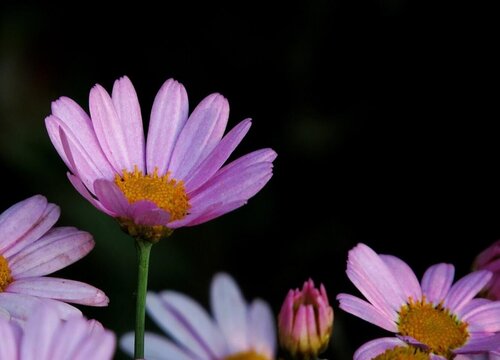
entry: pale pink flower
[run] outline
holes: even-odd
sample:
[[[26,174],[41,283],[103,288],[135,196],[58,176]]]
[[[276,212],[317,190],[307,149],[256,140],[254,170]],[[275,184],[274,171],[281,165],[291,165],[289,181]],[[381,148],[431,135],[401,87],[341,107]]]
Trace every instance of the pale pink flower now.
[[[500,300],[500,240],[498,240],[480,253],[476,258],[472,267],[477,270],[490,270],[493,274],[492,278],[486,287],[484,293],[486,297],[492,300]]]
[[[108,305],[108,299],[102,291],[85,283],[64,279],[46,276],[75,262],[89,253],[94,246],[94,240],[90,234],[71,227],[53,227],[60,214],[59,206],[47,202],[46,198],[40,195],[36,195],[12,206],[0,215],[0,307],[5,318],[11,316],[20,321],[26,319],[34,306],[38,304],[41,298],[53,304],[64,316],[81,311],[65,302],[95,306],[104,306]]]
[[[141,111],[134,87],[126,76],[115,81],[111,97],[103,87],[96,85],[90,92],[90,116],[73,100],[63,97],[52,103],[52,114],[46,118],[46,125],[51,141],[69,169],[68,177],[76,189],[99,210],[118,219],[124,230],[133,236],[147,239],[154,242],[170,234],[173,229],[200,224],[220,216],[243,205],[267,183],[272,175],[272,163],[277,154],[271,149],[262,149],[243,156],[224,166],[226,161],[247,133],[251,124],[250,119],[243,120],[223,137],[229,115],[228,101],[220,94],[209,95],[188,115],[188,97],[183,85],[172,79],[166,81],[156,96],[152,109],[147,139],[144,135]]]
[[[454,274],[453,265],[443,263],[432,266],[426,271],[420,283],[411,268],[399,258],[388,255],[380,255],[364,244],[359,244],[349,252],[346,274],[368,301],[346,294],[339,294],[337,298],[340,302],[340,308],[350,313],[396,334],[408,343],[424,348],[431,353],[448,358],[458,354],[485,352],[495,350],[498,345],[498,338],[494,336],[500,329],[500,301],[490,301],[486,299],[474,298],[488,282],[492,276],[491,272],[485,270],[473,272],[453,284]]]
[[[295,359],[316,360],[319,354],[327,348],[333,328],[333,324],[334,314],[333,309],[329,304],[328,297],[322,283],[319,289],[315,288],[313,281],[310,279],[304,283],[302,290],[297,289],[289,291],[285,299],[278,317],[278,325],[280,345],[286,351]]]
[[[145,358],[160,360],[251,360],[275,360],[276,344],[274,317],[268,304],[261,300],[255,300],[249,304],[245,301],[236,283],[229,275],[222,273],[214,277],[211,288],[211,305],[214,319],[196,302],[183,294],[172,291],[164,291],[158,294],[150,292],[147,297],[147,309],[149,314],[161,329],[165,331],[172,340],[152,333],[145,333]],[[121,338],[121,348],[132,357],[134,345],[134,333],[129,333]]]
[[[0,318],[0,337],[1,341],[0,352],[0,359],[5,360],[101,360],[111,360],[114,353],[116,341],[113,333],[104,329],[100,323],[94,320],[87,320],[81,315],[72,315],[65,321],[60,318],[58,310],[53,308],[52,304],[41,301],[28,318],[24,327],[20,327],[17,322],[13,322]]]

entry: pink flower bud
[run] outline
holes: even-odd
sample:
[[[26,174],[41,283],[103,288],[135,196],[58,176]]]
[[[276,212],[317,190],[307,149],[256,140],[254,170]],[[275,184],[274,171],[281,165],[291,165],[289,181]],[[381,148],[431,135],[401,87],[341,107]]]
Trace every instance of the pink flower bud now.
[[[320,289],[314,288],[314,283],[310,278],[304,285],[301,291],[298,289],[289,291],[285,299],[278,317],[279,335],[280,346],[291,355],[293,359],[308,360],[316,359],[318,355],[327,348],[332,331],[334,314],[332,308],[329,304],[328,298],[324,287],[321,283]]]
[[[490,246],[481,252],[476,258],[474,262],[473,268],[476,270],[488,270],[492,272],[493,276],[486,288],[484,293],[486,297],[492,300],[500,300],[500,240],[498,240]]]

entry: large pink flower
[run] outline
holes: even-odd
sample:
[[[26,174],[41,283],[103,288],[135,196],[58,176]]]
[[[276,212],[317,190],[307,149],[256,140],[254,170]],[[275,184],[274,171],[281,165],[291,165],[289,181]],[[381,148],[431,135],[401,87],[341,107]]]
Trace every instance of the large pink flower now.
[[[118,218],[124,229],[134,236],[147,238],[155,241],[169,234],[171,229],[199,224],[218,217],[243,205],[263,187],[272,176],[272,163],[277,154],[271,149],[262,149],[248,154],[222,167],[249,130],[251,124],[250,119],[243,120],[223,137],[229,115],[228,101],[220,94],[209,95],[188,115],[188,96],[182,84],[172,79],[166,81],[156,96],[152,109],[147,139],[144,135],[141,111],[134,87],[127,76],[115,81],[111,97],[101,85],[96,85],[90,92],[90,116],[77,104],[69,98],[63,97],[52,103],[52,114],[46,118],[47,130],[54,146],[70,170],[68,177],[76,189],[97,208],[111,216]]]
[[[94,241],[90,234],[71,227],[53,227],[60,214],[59,206],[47,202],[46,198],[40,195],[36,195],[12,206],[0,215],[0,309],[0,317],[12,317],[19,321],[25,320],[36,305],[44,298],[46,302],[53,303],[64,317],[74,313],[81,314],[79,310],[65,302],[95,306],[104,306],[108,305],[108,299],[102,291],[94,287],[84,283],[71,280],[45,276],[77,261],[89,253],[94,246]]]
[[[42,301],[28,318],[24,328],[20,328],[16,322],[10,322],[0,317],[0,337],[1,341],[0,352],[0,360],[89,360],[111,360],[114,352],[116,340],[113,333],[104,329],[100,323],[94,320],[86,320],[82,315],[74,315],[63,321],[59,316],[58,311],[44,301]]]
[[[485,270],[473,272],[453,284],[454,274],[454,265],[441,263],[430,267],[425,273],[420,284],[409,266],[399,258],[388,255],[380,255],[364,244],[359,244],[349,252],[346,272],[349,278],[366,298],[368,302],[352,295],[339,294],[340,308],[363,319],[394,333],[407,342],[425,349],[434,355],[449,358],[457,354],[464,354],[493,351],[498,345],[498,337],[494,335],[500,331],[500,301],[490,301],[486,299],[474,299],[478,292],[487,284],[491,277],[491,272]]]

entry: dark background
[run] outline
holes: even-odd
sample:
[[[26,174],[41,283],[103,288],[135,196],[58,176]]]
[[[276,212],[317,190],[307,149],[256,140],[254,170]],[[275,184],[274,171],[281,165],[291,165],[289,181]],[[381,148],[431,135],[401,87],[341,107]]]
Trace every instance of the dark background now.
[[[74,191],[65,176],[66,169],[46,136],[43,120],[50,112],[50,102],[65,94],[88,109],[88,91],[97,82],[110,90],[115,79],[127,74],[134,83],[140,99],[144,119],[148,119],[155,93],[170,76],[185,84],[192,109],[204,96],[217,91],[227,97],[232,108],[228,128],[251,116],[255,123],[235,156],[263,147],[272,147],[278,152],[273,179],[247,206],[205,225],[177,230],[171,238],[155,246],[152,256],[150,290],[177,289],[207,305],[210,279],[218,271],[227,271],[236,278],[248,300],[258,296],[269,301],[276,314],[289,287],[298,287],[309,277],[325,284],[336,311],[334,339],[324,358],[349,359],[360,344],[388,333],[340,311],[334,298],[338,292],[357,293],[344,274],[347,251],[359,242],[365,242],[379,252],[393,254],[406,260],[420,277],[428,265],[447,261],[457,265],[457,276],[465,276],[476,253],[500,237],[498,172],[498,40],[491,10],[471,3],[447,5],[399,0],[361,1],[336,0],[277,6],[241,3],[232,6],[164,3],[162,9],[142,3],[127,8],[123,3],[111,11],[92,5],[42,6],[5,2],[0,7],[0,162],[2,178],[1,210],[38,192],[63,208],[59,225],[74,225],[95,235],[96,247],[88,257],[57,274],[84,281],[104,289],[111,299],[110,307],[101,309],[82,308],[86,316],[96,318],[119,335],[133,328],[135,261],[133,241],[122,234],[114,220],[96,210]],[[118,351],[116,359],[126,358]]]

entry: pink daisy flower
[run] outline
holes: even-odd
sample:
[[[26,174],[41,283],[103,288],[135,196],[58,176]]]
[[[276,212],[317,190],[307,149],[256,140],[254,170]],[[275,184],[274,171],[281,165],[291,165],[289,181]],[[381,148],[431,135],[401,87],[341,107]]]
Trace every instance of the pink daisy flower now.
[[[498,339],[493,335],[500,330],[500,302],[474,298],[489,281],[492,274],[488,271],[476,271],[459,280],[453,286],[454,270],[453,265],[443,263],[432,266],[426,271],[420,283],[409,266],[397,257],[377,254],[365,244],[359,244],[349,252],[346,272],[349,278],[369,302],[348,294],[339,294],[337,298],[340,302],[340,308],[350,313],[396,334],[408,343],[419,346],[434,354],[450,359],[455,354],[493,351],[498,345]]]
[[[19,327],[17,323],[0,318],[0,337],[2,341],[0,348],[0,359],[17,360],[89,360],[111,360],[114,353],[116,340],[113,333],[104,329],[100,323],[94,320],[89,321],[80,315],[71,316],[65,322],[60,318],[57,310],[50,305],[42,302],[29,317],[24,328]]]
[[[64,279],[45,276],[75,262],[89,253],[94,246],[94,241],[90,234],[71,227],[53,227],[60,214],[59,206],[47,202],[46,198],[40,195],[36,195],[12,206],[0,215],[0,289],[0,317],[12,317],[20,321],[25,320],[34,306],[38,304],[42,298],[51,303],[65,316],[75,313],[80,314],[79,310],[64,302],[95,306],[104,306],[108,305],[108,299],[102,291],[85,283]]]
[[[484,293],[486,297],[492,300],[500,300],[500,240],[498,240],[480,253],[476,258],[472,267],[477,270],[488,270],[492,272],[493,276],[486,288]]]
[[[211,287],[211,305],[214,319],[196,302],[185,295],[172,291],[164,291],[158,294],[149,293],[147,299],[147,310],[153,319],[173,340],[151,333],[146,333],[145,340],[145,355],[146,359],[168,360],[172,359],[181,360],[271,360],[275,358],[276,340],[274,317],[268,304],[261,300],[254,300],[251,304],[247,304],[234,280],[228,274],[219,274],[214,277]],[[134,345],[134,335],[130,333],[121,338],[121,348],[132,357]]]
[[[271,149],[262,149],[248,154],[224,166],[223,165],[247,133],[251,124],[250,119],[243,120],[223,137],[229,115],[229,104],[221,94],[208,95],[188,117],[188,97],[183,85],[172,79],[166,81],[156,96],[152,109],[147,139],[144,135],[141,111],[134,87],[126,76],[115,81],[111,97],[101,85],[96,85],[90,92],[90,116],[77,104],[69,98],[63,97],[52,103],[52,114],[46,118],[46,126],[52,143],[70,170],[69,179],[76,189],[98,209],[118,219],[124,230],[135,237],[144,238],[154,242],[170,234],[173,229],[199,224],[218,217],[243,205],[267,183],[272,175],[272,163],[277,154]]]

